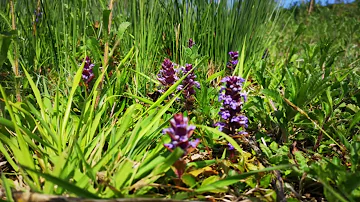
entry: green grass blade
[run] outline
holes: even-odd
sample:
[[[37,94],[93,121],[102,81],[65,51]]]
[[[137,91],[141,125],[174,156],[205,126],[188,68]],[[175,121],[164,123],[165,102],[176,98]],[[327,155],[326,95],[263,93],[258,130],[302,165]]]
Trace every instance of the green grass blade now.
[[[243,153],[243,151],[239,145],[237,143],[232,137],[222,132],[217,129],[202,125],[196,125],[196,127],[205,129],[206,130],[210,132],[211,133],[215,133],[216,135],[224,137],[238,152]]]
[[[253,171],[248,172],[233,176],[228,177],[222,180],[220,180],[216,182],[202,186],[194,191],[200,193],[206,192],[209,192],[213,190],[217,190],[217,189],[237,183],[241,180],[246,178],[252,175],[259,173],[271,171],[275,170],[279,170],[289,168],[292,166],[290,165],[278,165],[280,166],[269,167],[264,169]]]
[[[65,189],[71,193],[75,194],[78,196],[88,198],[97,199],[101,198],[96,195],[78,187],[66,181],[48,174],[42,173],[40,172],[25,166],[22,166],[24,169],[30,172],[34,173],[59,186]]]
[[[59,141],[60,148],[64,149],[65,147],[65,142],[68,138],[66,134],[65,130],[67,126],[70,114],[72,102],[74,97],[75,92],[78,87],[80,81],[82,77],[82,74],[84,66],[85,63],[83,62],[81,66],[78,69],[74,78],[70,94],[68,97],[68,100],[62,123],[62,126],[60,132],[60,143]]]
[[[5,190],[5,194],[7,201],[11,201],[10,202],[14,201],[14,200],[12,196],[11,188],[8,182],[8,178],[7,180],[5,176],[2,172],[1,175],[1,179],[2,183],[1,183],[3,187]]]

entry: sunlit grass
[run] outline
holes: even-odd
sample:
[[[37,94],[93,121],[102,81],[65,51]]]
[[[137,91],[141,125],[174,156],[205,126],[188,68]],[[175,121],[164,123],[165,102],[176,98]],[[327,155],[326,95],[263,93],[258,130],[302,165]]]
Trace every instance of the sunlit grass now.
[[[0,94],[0,189],[4,189],[6,199],[11,201],[11,189],[49,194],[91,198],[156,197],[202,200],[206,198],[216,200],[251,199],[255,197],[267,201],[280,200],[284,197],[295,200],[311,200],[318,196],[341,201],[357,201],[359,197],[359,128],[360,115],[359,68],[359,16],[354,14],[360,9],[354,6],[317,7],[309,17],[304,7],[287,10],[279,9],[275,2],[259,0],[213,1],[144,0],[134,1],[64,1],[0,1]],[[239,108],[231,110],[246,115],[249,127],[241,126],[248,134],[237,135],[219,131],[214,125],[220,121],[219,108],[232,105],[219,103],[220,79],[232,75],[245,78],[239,90],[229,84],[227,93],[233,93]],[[170,138],[161,132],[168,127],[174,115],[181,112],[196,129],[192,129],[190,136],[201,144],[185,149],[166,149],[164,145],[181,145],[175,137]],[[163,88],[158,73],[165,58],[169,58],[179,72],[169,72],[179,77]],[[84,75],[85,57],[91,58],[91,71],[94,75],[90,81]],[[191,107],[187,106],[187,84],[195,85],[193,79],[201,85],[191,93]],[[238,51],[237,64],[231,65],[229,51]],[[191,63],[193,69],[181,73],[179,69]],[[246,93],[248,99],[236,99],[237,93]],[[196,43],[193,47],[187,47],[190,37]],[[228,142],[235,148],[230,150]],[[232,121],[223,118],[224,123]],[[14,3],[13,11],[10,2]]]

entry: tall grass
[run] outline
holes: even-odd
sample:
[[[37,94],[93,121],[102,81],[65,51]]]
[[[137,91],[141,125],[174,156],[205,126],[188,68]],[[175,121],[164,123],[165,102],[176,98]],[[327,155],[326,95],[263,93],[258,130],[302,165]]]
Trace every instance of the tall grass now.
[[[199,53],[204,56],[208,56],[213,63],[224,67],[228,59],[227,53],[231,50],[241,50],[244,43],[246,41],[245,61],[260,57],[264,50],[264,38],[269,32],[267,24],[276,13],[275,1],[252,1],[239,0],[233,1],[180,1],[176,0],[132,1],[114,1],[113,10],[113,23],[110,33],[110,47],[115,45],[114,39],[122,23],[127,21],[131,24],[126,34],[117,47],[119,55],[113,57],[124,57],[120,53],[127,52],[134,45],[136,49],[134,58],[136,62],[135,71],[140,72],[156,72],[159,68],[159,63],[165,57],[169,57],[177,63],[186,63],[183,59],[183,46],[186,46],[188,38],[193,38],[200,47]],[[15,14],[22,17],[17,18],[19,53],[21,62],[25,64],[30,73],[39,71],[53,73],[63,80],[65,75],[75,70],[70,68],[79,58],[79,50],[98,51],[105,43],[104,38],[106,31],[103,13],[107,8],[108,1],[73,1],[64,0],[51,3],[41,1],[39,10],[44,13],[38,22],[34,22],[34,11],[38,9],[38,2],[24,1],[15,1]],[[138,74],[134,74],[134,92],[144,94],[154,87],[152,82]],[[11,20],[9,6],[5,3],[1,13],[5,19],[0,25],[7,31],[6,22]],[[98,63],[102,59],[93,54]],[[110,58],[110,62],[119,58]]]
[[[14,13],[16,17],[16,33],[5,39],[11,43],[3,67],[10,70],[15,60],[19,61],[20,76],[9,73],[9,78],[0,82],[1,100],[0,135],[0,150],[12,169],[23,176],[22,180],[31,190],[51,194],[73,194],[79,196],[97,198],[121,197],[133,194],[142,195],[149,193],[155,181],[168,182],[163,176],[173,176],[170,166],[182,156],[180,149],[170,154],[162,145],[167,139],[161,135],[161,129],[166,125],[171,113],[180,111],[172,106],[180,93],[167,100],[167,96],[172,94],[185,76],[154,102],[145,97],[156,85],[156,75],[164,58],[169,57],[173,61],[182,65],[189,62],[186,58],[186,47],[189,38],[193,38],[198,47],[198,53],[204,58],[192,62],[206,84],[211,82],[206,77],[209,65],[204,63],[206,57],[218,70],[224,69],[228,60],[228,52],[232,50],[240,50],[244,71],[248,72],[263,53],[266,42],[265,36],[271,32],[271,26],[277,11],[273,1],[256,0],[252,1],[240,0],[229,2],[161,0],[147,1],[115,1],[111,7],[107,0],[77,1],[65,0],[49,2],[50,1],[14,1]],[[85,56],[89,56],[95,64],[94,71],[97,78],[89,87],[81,79]],[[2,1],[0,12],[1,18],[0,25],[2,33],[11,30],[12,13],[9,4]],[[193,190],[199,188],[198,193],[214,189],[216,182],[210,180],[206,183],[192,185]],[[6,173],[2,178],[2,184],[7,190],[16,186]],[[15,102],[13,86],[9,81],[19,85],[22,102]],[[247,174],[231,180],[219,181],[225,186],[233,184]],[[198,166],[199,170],[216,162],[200,161]],[[18,57],[11,56],[15,49]],[[43,12],[38,17],[34,12]],[[224,134],[217,131],[219,137]],[[204,97],[208,97],[205,90]]]

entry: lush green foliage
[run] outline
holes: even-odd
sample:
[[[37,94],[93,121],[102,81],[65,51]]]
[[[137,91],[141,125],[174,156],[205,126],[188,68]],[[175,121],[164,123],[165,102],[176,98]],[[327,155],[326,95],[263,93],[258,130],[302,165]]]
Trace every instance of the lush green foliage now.
[[[197,199],[228,200],[257,198],[268,201],[286,199],[296,201],[324,198],[330,201],[358,201],[360,197],[360,91],[359,49],[360,9],[356,4],[319,7],[309,16],[304,6],[287,10],[279,10],[273,1],[256,0],[252,1],[239,0],[231,2],[159,0],[149,1],[72,1],[66,0],[50,2],[40,1],[0,1],[0,75],[0,162],[1,176],[0,187],[6,191],[6,200],[11,200],[11,189],[26,190],[49,194],[78,196],[88,198],[139,197],[165,197],[177,199]],[[218,96],[222,77],[236,75],[245,78],[243,88],[248,94],[248,99],[244,104],[242,110],[249,119],[248,135],[229,136],[213,126],[220,120]],[[161,131],[169,126],[169,121],[176,113],[183,113],[196,128],[191,136],[201,141],[197,148],[185,152],[178,148],[170,151],[162,145],[172,140]],[[160,86],[157,76],[165,57],[182,67],[191,63],[194,68],[182,74],[162,94],[158,90]],[[190,108],[186,106],[183,91],[178,91],[178,86],[189,80],[189,74],[201,83]],[[90,71],[85,61],[86,56],[91,57],[94,80],[84,81],[83,70]],[[228,69],[229,51],[239,51],[238,64]],[[194,47],[187,47],[190,37],[195,41]],[[235,148],[229,150],[228,142]]]

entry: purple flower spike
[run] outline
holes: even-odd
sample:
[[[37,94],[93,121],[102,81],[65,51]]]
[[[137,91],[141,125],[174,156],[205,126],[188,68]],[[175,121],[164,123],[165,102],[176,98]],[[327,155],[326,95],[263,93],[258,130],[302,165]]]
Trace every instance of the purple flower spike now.
[[[188,42],[188,47],[191,48],[193,48],[191,47],[195,45],[195,44],[192,38],[190,38]]]
[[[186,66],[184,67],[177,64],[171,62],[170,59],[165,59],[163,63],[162,64],[162,68],[157,76],[157,78],[160,82],[162,86],[160,89],[162,93],[166,91],[183,76],[188,73],[189,73],[185,79],[184,79],[180,85],[178,85],[176,89],[179,91],[182,90],[183,96],[185,99],[185,108],[189,111],[192,107],[195,100],[194,97],[195,93],[196,95],[195,87],[200,89],[200,84],[197,80],[195,82],[196,76],[193,71],[193,67],[194,68],[191,64],[186,64]],[[192,71],[191,73],[188,72]],[[170,95],[173,96],[174,94]]]
[[[219,102],[222,102],[222,108],[221,106],[219,114],[223,120],[222,122],[218,122],[215,126],[219,126],[219,130],[220,130],[227,134],[231,135],[242,134],[246,134],[242,129],[248,128],[248,118],[241,113],[242,107],[247,98],[247,94],[242,92],[242,88],[245,81],[243,78],[235,76],[230,76],[222,79],[221,82],[225,85],[221,87],[219,97]],[[236,56],[235,52],[231,52],[228,54],[232,54]]]
[[[237,60],[239,55],[238,51],[230,51],[229,54],[232,59],[233,60]]]
[[[92,80],[95,76],[93,72],[93,68],[95,65],[91,63],[91,61],[89,57],[87,56],[85,60],[85,62],[82,74],[82,78],[87,86]]]
[[[228,67],[231,68],[232,68],[238,64],[238,59],[239,55],[238,51],[230,51],[229,54],[231,58],[231,59],[227,64]]]
[[[165,88],[167,88],[174,84],[178,79],[178,78],[176,75],[176,71],[173,64],[170,60],[171,59],[166,58],[162,64],[162,69],[161,69],[159,74],[158,75],[158,79]]]
[[[192,72],[188,74],[188,75],[183,81],[181,87],[182,85],[183,95],[186,100],[185,103],[185,108],[187,109],[191,109],[193,105],[194,100],[193,96],[196,94],[195,87],[198,88],[200,88],[200,83],[197,81],[195,81],[196,77],[197,76],[193,73],[195,72]],[[182,73],[184,76],[186,74],[194,68],[192,65],[193,64],[186,64],[186,66],[178,69],[183,72]]]
[[[196,127],[192,125],[188,125],[188,118],[183,116],[182,114],[175,114],[173,119],[170,120],[171,127],[163,130],[163,133],[169,135],[171,139],[170,143],[164,145],[167,149],[171,151],[175,149],[176,147],[180,147],[184,151],[184,155],[188,154],[193,148],[196,148],[200,141],[197,139],[194,141],[189,141],[189,139],[193,133]]]
[[[183,92],[184,95],[186,99],[189,99],[196,93],[194,89],[194,86],[198,88],[200,88],[200,83],[196,81],[195,82],[196,76],[192,71],[183,81],[183,82],[182,86],[186,87]],[[186,64],[186,66],[183,72],[183,74],[186,74],[193,69],[193,66],[190,64]]]

